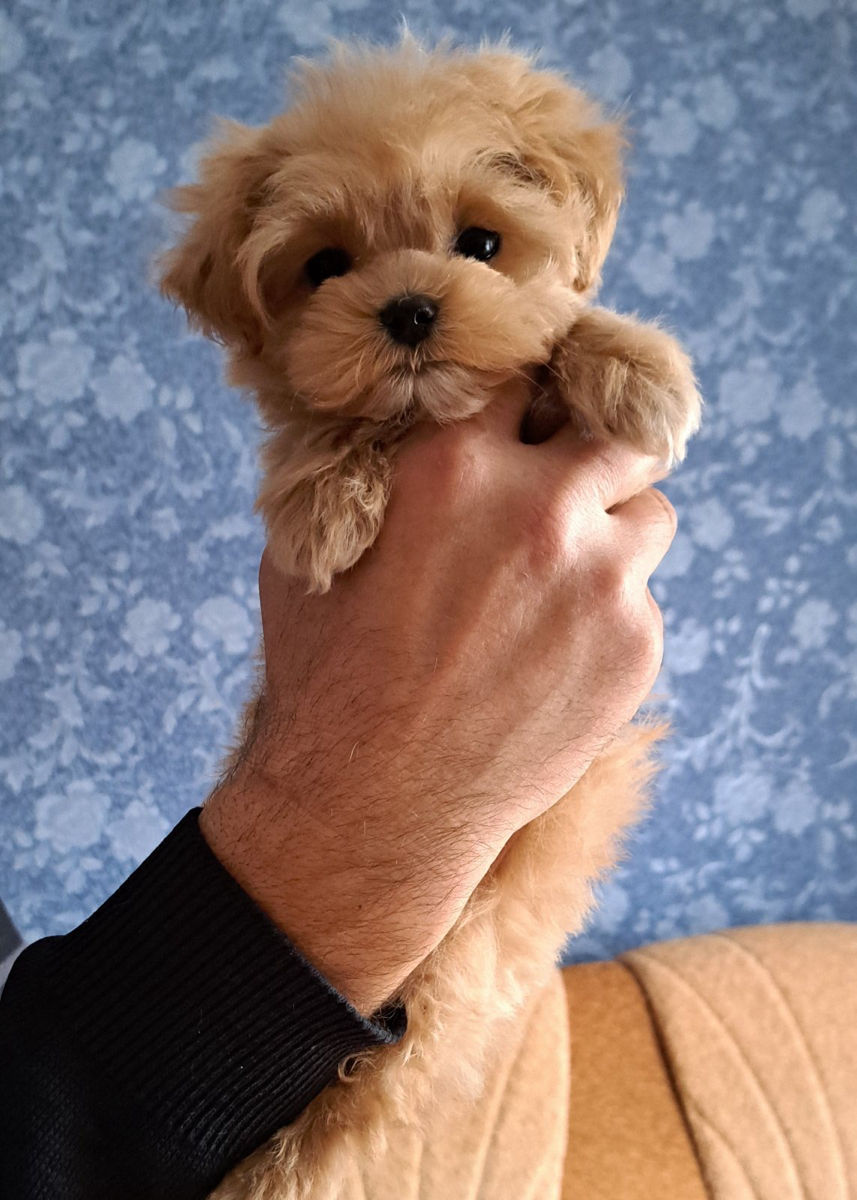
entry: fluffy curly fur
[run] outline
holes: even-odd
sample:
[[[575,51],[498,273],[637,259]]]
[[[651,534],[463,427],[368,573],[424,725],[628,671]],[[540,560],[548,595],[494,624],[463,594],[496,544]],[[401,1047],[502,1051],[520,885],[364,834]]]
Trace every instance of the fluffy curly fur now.
[[[569,419],[586,435],[619,437],[674,464],[699,423],[700,403],[688,357],[663,330],[591,306],[622,198],[623,131],[578,90],[503,43],[473,51],[421,47],[407,32],[395,48],[334,44],[326,63],[300,62],[292,78],[293,106],[260,129],[225,122],[202,165],[200,182],[176,190],[173,204],[192,218],[181,242],[162,259],[162,289],[185,308],[194,324],[227,348],[230,381],[253,392],[269,430],[259,504],[278,566],[322,592],[373,543],[383,520],[396,448],[414,422],[463,420],[488,405],[497,387],[515,376],[528,380],[534,396],[527,437],[535,442]],[[343,1200],[346,1166],[383,1153],[387,1136],[401,1123],[418,1127],[428,1106],[463,1092],[477,1098],[492,1045],[549,973],[568,932],[578,930],[591,901],[590,883],[616,861],[620,833],[643,808],[653,745],[665,732],[663,724],[629,726],[565,798],[514,837],[445,940],[401,988],[410,1023],[402,1043],[361,1059],[272,1142],[230,1174],[214,1194],[221,1200]],[[379,315],[390,302],[400,297],[429,297],[437,315],[420,339],[397,340]],[[462,254],[456,240],[467,228],[499,233],[499,250],[487,260]],[[325,248],[334,248],[337,272],[318,282],[305,265]]]

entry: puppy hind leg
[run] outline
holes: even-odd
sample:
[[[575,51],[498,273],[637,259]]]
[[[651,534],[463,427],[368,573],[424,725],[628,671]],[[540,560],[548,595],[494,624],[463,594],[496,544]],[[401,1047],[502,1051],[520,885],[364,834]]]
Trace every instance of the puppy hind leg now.
[[[670,468],[684,457],[687,441],[699,426],[702,405],[689,357],[672,337],[658,327],[599,308],[586,309],[556,349],[550,364],[551,384],[591,436],[608,439],[615,437],[628,442],[644,453],[661,456]]]

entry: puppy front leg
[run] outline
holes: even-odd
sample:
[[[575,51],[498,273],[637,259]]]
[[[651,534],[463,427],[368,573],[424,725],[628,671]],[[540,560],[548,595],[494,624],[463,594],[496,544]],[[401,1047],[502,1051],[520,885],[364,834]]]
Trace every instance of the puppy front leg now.
[[[668,468],[683,459],[688,438],[699,428],[702,404],[689,358],[674,339],[658,327],[599,308],[584,310],[566,337],[556,346],[549,368],[551,390],[555,389],[585,431],[596,437],[624,439],[643,452],[665,458]]]
[[[268,531],[269,548],[280,571],[306,580],[311,591],[322,593],[329,589],[334,575],[354,565],[379,534],[390,490],[392,471],[389,446],[365,432],[356,438],[352,427],[333,424],[325,428],[311,427],[299,432],[292,425],[274,434],[263,450],[264,479],[256,507],[262,513]]]

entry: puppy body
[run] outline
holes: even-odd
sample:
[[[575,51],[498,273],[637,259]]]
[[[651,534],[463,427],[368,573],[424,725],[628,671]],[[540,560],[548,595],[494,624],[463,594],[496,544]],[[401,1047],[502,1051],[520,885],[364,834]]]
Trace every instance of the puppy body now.
[[[395,49],[335,46],[328,64],[303,63],[294,80],[294,106],[260,130],[229,124],[202,164],[200,182],[178,190],[175,205],[194,217],[181,243],[163,258],[162,290],[185,307],[194,323],[227,347],[230,381],[253,392],[269,429],[259,503],[279,567],[322,592],[374,542],[383,521],[396,447],[415,422],[463,420],[484,408],[507,385],[526,387],[532,393],[531,441],[572,419],[584,436],[620,437],[673,464],[699,422],[700,403],[688,357],[664,331],[590,305],[622,200],[622,130],[568,83],[503,45],[474,52],[423,49],[407,35]],[[215,1193],[222,1200],[332,1200],[348,1196],[344,1179],[356,1164],[380,1153],[398,1125],[420,1126],[428,1106],[462,1094],[477,1095],[499,1031],[546,980],[568,933],[578,930],[591,901],[590,884],[616,860],[618,835],[642,808],[660,724],[629,726],[564,799],[516,835],[446,938],[402,987],[409,1028],[402,1043],[366,1057],[348,1077],[319,1096],[296,1122],[228,1177]]]

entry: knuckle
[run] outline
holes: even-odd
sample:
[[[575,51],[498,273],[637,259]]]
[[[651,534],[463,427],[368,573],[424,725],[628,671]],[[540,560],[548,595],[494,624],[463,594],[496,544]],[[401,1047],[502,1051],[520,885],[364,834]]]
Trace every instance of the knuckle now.
[[[461,426],[443,428],[437,435],[403,448],[398,457],[398,476],[404,484],[414,484],[434,495],[455,495],[464,490],[477,490],[484,478],[485,464],[479,438],[465,435]]]
[[[557,494],[529,507],[529,515],[524,532],[530,559],[537,568],[558,568],[566,565],[572,552],[572,536],[567,502],[561,495]]]
[[[661,614],[647,590],[647,598],[645,604],[637,607],[635,614],[628,622],[627,639],[627,653],[641,675],[651,682],[660,670],[663,652],[663,628]]]
[[[677,530],[678,520],[676,510],[665,494],[656,488],[649,488],[649,494],[653,503],[653,510],[659,514],[659,519],[669,529],[671,539]]]
[[[663,628],[661,614],[647,587],[641,598],[638,583],[615,567],[604,567],[602,577],[604,589],[599,598],[600,610],[610,632],[611,645],[623,671],[650,682],[654,679],[660,667],[663,650]]]
[[[599,440],[594,440],[585,444],[582,453],[582,463],[587,467],[587,475],[597,481],[597,491],[606,495],[614,495],[620,493],[624,474],[619,456],[623,449],[620,444]]]
[[[441,429],[434,444],[438,462],[452,472],[468,467],[484,456],[486,439],[484,432],[472,422],[457,422]]]
[[[627,566],[618,556],[612,555],[599,559],[591,568],[591,590],[596,601],[603,606],[607,606],[613,611],[614,617],[623,620],[627,619],[629,607],[627,594],[628,582]]]

